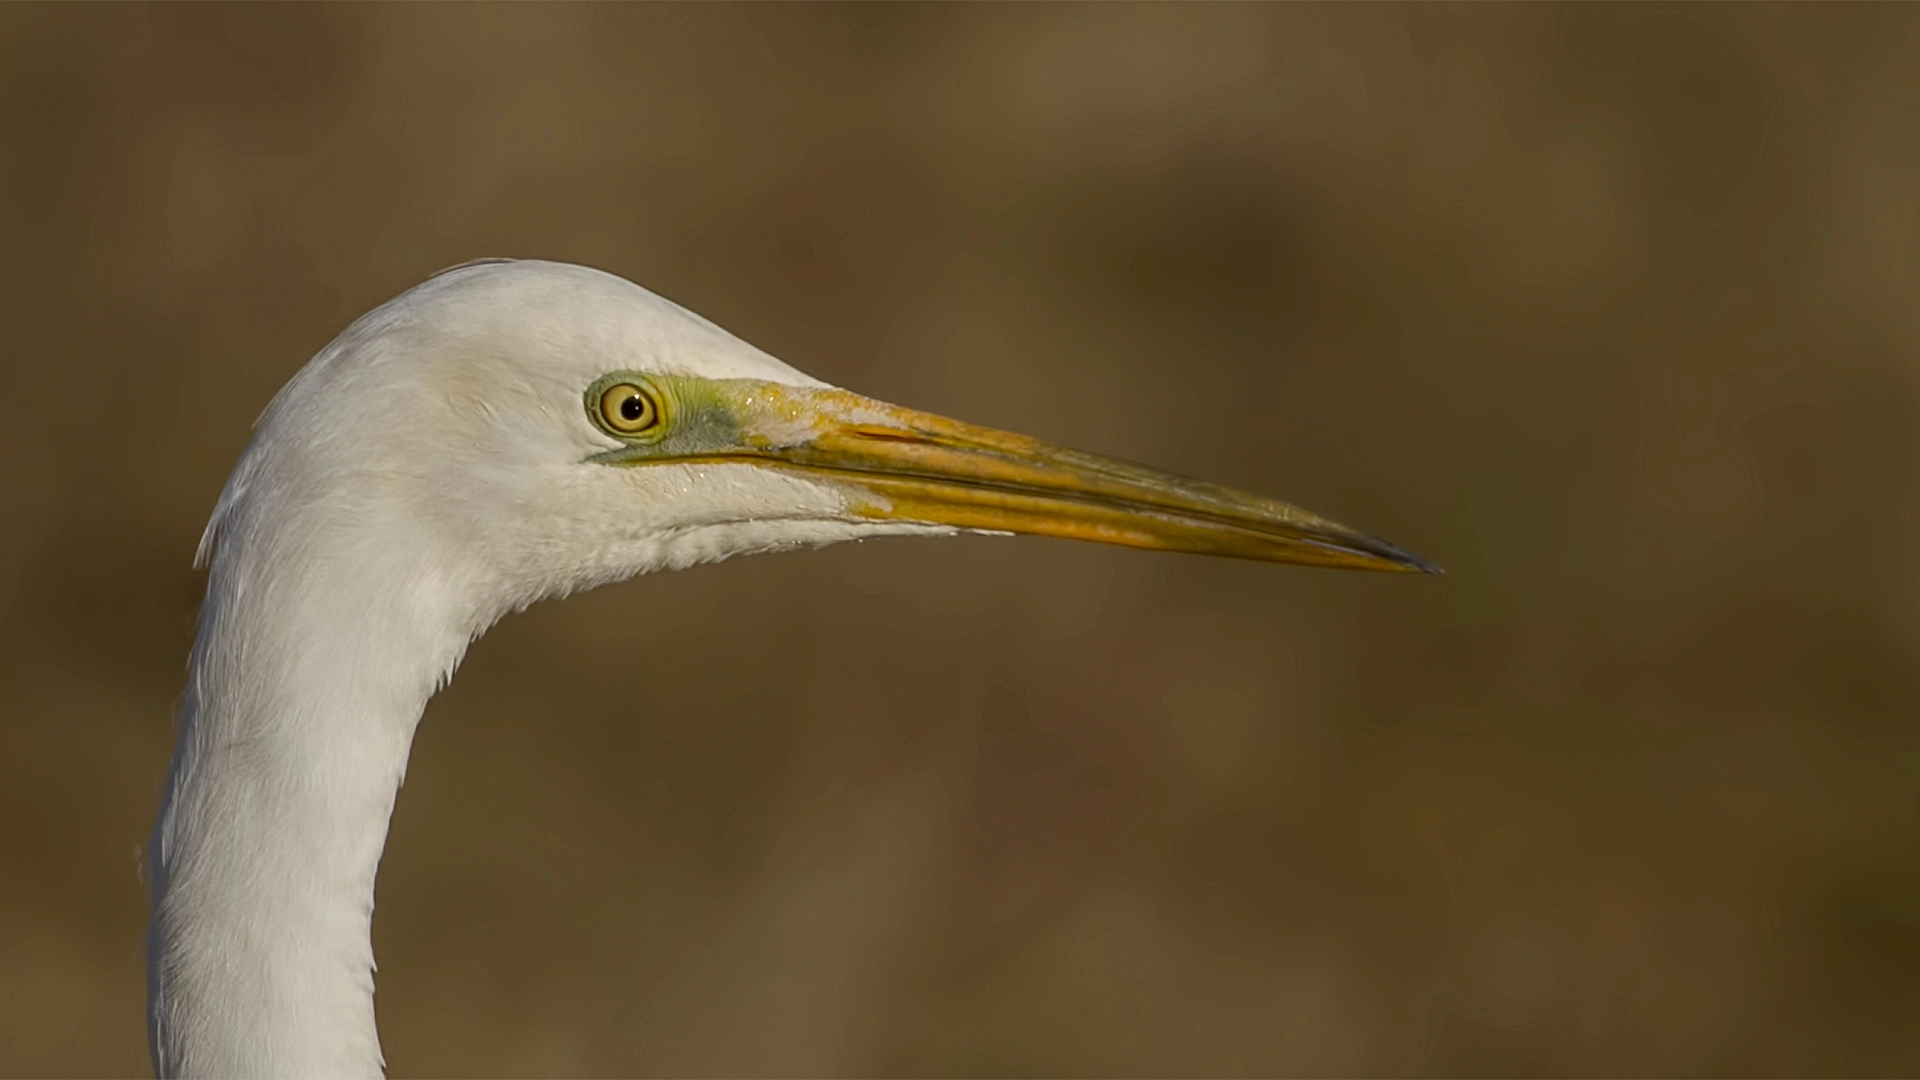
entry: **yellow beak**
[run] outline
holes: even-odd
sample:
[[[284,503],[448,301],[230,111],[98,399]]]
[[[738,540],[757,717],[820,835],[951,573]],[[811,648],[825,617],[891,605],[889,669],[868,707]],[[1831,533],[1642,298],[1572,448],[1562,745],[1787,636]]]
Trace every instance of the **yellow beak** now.
[[[647,382],[661,397],[662,423],[676,427],[630,454],[606,455],[621,465],[657,461],[747,461],[832,481],[848,490],[854,511],[864,516],[986,531],[1043,535],[1158,550],[1209,554],[1274,562],[1382,571],[1439,573],[1440,569],[1403,549],[1283,502],[1010,433],[889,405],[836,389],[813,389],[747,380],[700,380],[653,376]]]

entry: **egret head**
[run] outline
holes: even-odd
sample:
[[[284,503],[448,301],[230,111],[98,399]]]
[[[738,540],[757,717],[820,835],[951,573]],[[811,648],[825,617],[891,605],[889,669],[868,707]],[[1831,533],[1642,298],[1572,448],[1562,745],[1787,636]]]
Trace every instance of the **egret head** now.
[[[481,625],[533,600],[644,572],[756,552],[890,534],[1027,533],[1282,562],[1393,571],[1433,569],[1394,546],[1280,502],[879,402],[813,380],[693,314],[618,277],[577,266],[534,261],[493,261],[451,269],[367,315],[314,359],[271,404],[217,511],[206,542],[226,547],[251,521],[305,516],[301,529],[333,531],[327,551],[341,550],[340,530],[355,532],[362,557],[406,561],[458,576],[465,595],[485,596],[468,618]],[[279,503],[272,516],[248,513],[257,500]]]
[[[150,1031],[158,1075],[377,1075],[382,1069],[372,1003],[371,919],[374,880],[414,732],[428,699],[453,673],[470,642],[503,614],[539,599],[641,573],[743,554],[888,534],[1021,532],[1274,561],[1387,570],[1430,569],[1403,551],[1282,503],[862,398],[807,377],[688,312],[612,275],[557,263],[497,261],[449,270],[359,319],[304,367],[270,404],[227,484],[201,547],[212,568],[181,710],[177,748],[151,850]]]

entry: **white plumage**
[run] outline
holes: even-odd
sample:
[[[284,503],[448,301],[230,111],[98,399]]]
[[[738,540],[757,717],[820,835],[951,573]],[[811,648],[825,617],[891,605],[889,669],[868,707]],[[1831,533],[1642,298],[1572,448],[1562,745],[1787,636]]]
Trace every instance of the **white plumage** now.
[[[673,304],[610,274],[560,263],[494,260],[449,270],[361,318],[303,368],[265,410],[220,499],[198,554],[210,571],[167,790],[151,846],[150,1029],[160,1076],[379,1075],[370,932],[374,877],[414,731],[428,697],[452,675],[469,643],[502,616],[536,601],[630,576],[744,554],[889,534],[1020,531],[1273,560],[1384,569],[1431,569],[1407,553],[1282,504],[870,401],[824,385]]]

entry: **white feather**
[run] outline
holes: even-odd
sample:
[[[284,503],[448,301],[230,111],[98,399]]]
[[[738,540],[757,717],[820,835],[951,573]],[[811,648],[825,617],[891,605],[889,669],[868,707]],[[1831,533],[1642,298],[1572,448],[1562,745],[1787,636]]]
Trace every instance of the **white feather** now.
[[[610,468],[586,460],[619,445],[586,418],[582,390],[605,372],[624,370],[823,386],[676,305],[617,277],[580,267],[532,261],[492,261],[449,270],[363,317],[313,358],[269,404],[223,492],[197,553],[210,572],[164,805],[151,844],[150,1031],[160,1076],[374,1076],[384,1067],[374,1023],[370,929],[375,875],[413,734],[428,697],[452,675],[469,643],[503,615],[537,600],[655,570],[867,535],[952,531],[854,516],[835,487],[743,463]]]

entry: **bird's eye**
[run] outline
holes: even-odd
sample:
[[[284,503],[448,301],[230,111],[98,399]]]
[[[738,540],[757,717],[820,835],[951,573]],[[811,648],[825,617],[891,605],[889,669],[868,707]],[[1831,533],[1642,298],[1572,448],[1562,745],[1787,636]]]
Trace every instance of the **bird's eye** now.
[[[619,383],[607,388],[601,395],[599,405],[601,420],[609,430],[617,434],[631,435],[645,432],[658,422],[659,411],[653,398],[643,388],[631,383]]]

